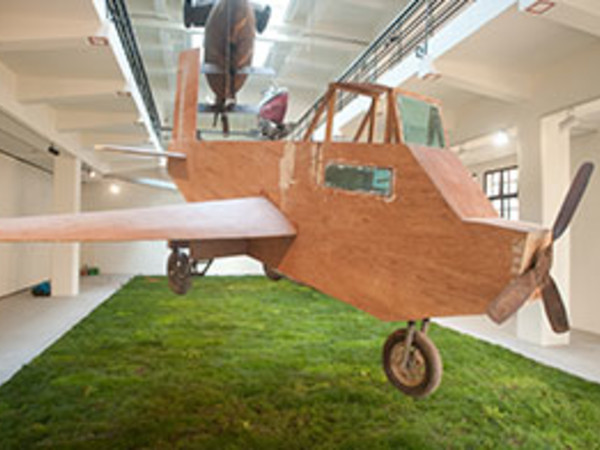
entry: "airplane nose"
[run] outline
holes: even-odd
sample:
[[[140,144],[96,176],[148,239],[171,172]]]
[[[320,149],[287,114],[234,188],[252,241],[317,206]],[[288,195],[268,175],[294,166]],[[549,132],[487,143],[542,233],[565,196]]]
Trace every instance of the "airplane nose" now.
[[[552,229],[552,238],[535,252],[530,267],[522,274],[510,282],[494,301],[488,306],[487,313],[490,318],[497,323],[502,323],[515,313],[522,305],[538,291],[540,291],[546,314],[553,330],[557,333],[563,333],[569,331],[570,327],[565,305],[556,283],[550,274],[553,257],[553,245],[567,230],[585,193],[595,166],[588,162],[580,167],[560,210]]]

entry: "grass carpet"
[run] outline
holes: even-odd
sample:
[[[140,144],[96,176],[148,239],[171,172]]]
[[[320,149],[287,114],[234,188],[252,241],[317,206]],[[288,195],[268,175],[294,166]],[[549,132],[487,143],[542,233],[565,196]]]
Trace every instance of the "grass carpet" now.
[[[261,278],[206,278],[186,297],[177,297],[168,291],[165,279],[137,278],[0,389],[0,449],[44,448],[119,449],[137,448],[280,449],[523,448],[600,449],[600,387],[538,364],[496,347],[434,325],[430,334],[444,358],[444,378],[441,388],[430,399],[415,401],[400,394],[387,381],[380,365],[381,347],[388,334],[396,328],[309,289],[286,282],[273,283]]]

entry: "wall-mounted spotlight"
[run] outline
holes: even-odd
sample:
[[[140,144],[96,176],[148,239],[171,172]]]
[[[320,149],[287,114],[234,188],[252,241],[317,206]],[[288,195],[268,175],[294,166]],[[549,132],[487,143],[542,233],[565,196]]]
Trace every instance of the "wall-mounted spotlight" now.
[[[569,110],[567,113],[565,118],[558,123],[559,127],[561,131],[567,130],[571,128],[577,124],[578,123],[578,119],[573,110]]]
[[[60,155],[60,151],[52,144],[50,144],[47,150],[49,153],[56,157],[57,157]]]

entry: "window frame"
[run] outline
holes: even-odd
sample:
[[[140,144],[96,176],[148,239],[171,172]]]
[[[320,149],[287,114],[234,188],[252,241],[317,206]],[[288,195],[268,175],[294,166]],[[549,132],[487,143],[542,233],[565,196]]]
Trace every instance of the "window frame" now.
[[[332,160],[323,165],[322,186],[327,189],[330,189],[336,192],[342,192],[351,195],[355,195],[368,196],[369,198],[378,199],[386,201],[395,198],[396,174],[395,168],[388,166],[379,166],[371,164],[365,164],[353,163],[345,161],[340,161]],[[363,190],[353,190],[338,186],[333,185],[327,182],[327,169],[332,166],[336,166],[345,168],[366,169],[366,168],[375,170],[379,169],[389,171],[391,176],[389,189],[389,193],[381,193],[373,190],[369,191]]]
[[[520,203],[519,201],[518,219],[510,219],[505,216],[505,200],[515,199],[519,200],[519,185],[520,180],[519,165],[512,165],[495,169],[491,169],[484,172],[483,177],[483,192],[492,204],[496,201],[500,201],[500,211],[498,211],[499,216],[507,220],[520,220]],[[505,192],[505,177],[513,170],[517,170],[518,175],[516,191],[513,193]],[[488,194],[488,177],[498,173],[500,174],[500,182],[497,196]],[[511,180],[507,180],[509,184]]]
[[[445,124],[444,109],[440,100],[400,88],[395,89],[395,97],[394,106],[397,112],[399,132],[401,142],[405,145],[416,145],[440,151],[449,149],[449,136]],[[418,144],[407,142],[405,138],[404,128],[404,119],[400,105],[400,97],[407,97],[436,107],[437,108],[441,129],[444,146],[443,147],[429,146],[422,144]]]

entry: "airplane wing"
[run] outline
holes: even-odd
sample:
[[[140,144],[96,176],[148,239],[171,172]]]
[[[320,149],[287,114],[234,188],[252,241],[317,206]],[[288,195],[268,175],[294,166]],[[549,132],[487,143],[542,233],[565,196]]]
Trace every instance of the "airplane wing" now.
[[[249,239],[292,237],[296,234],[295,229],[278,208],[264,197],[252,197],[219,201],[212,201],[141,209],[32,217],[10,218],[0,218],[0,242],[101,242],[163,240],[167,241]]]

